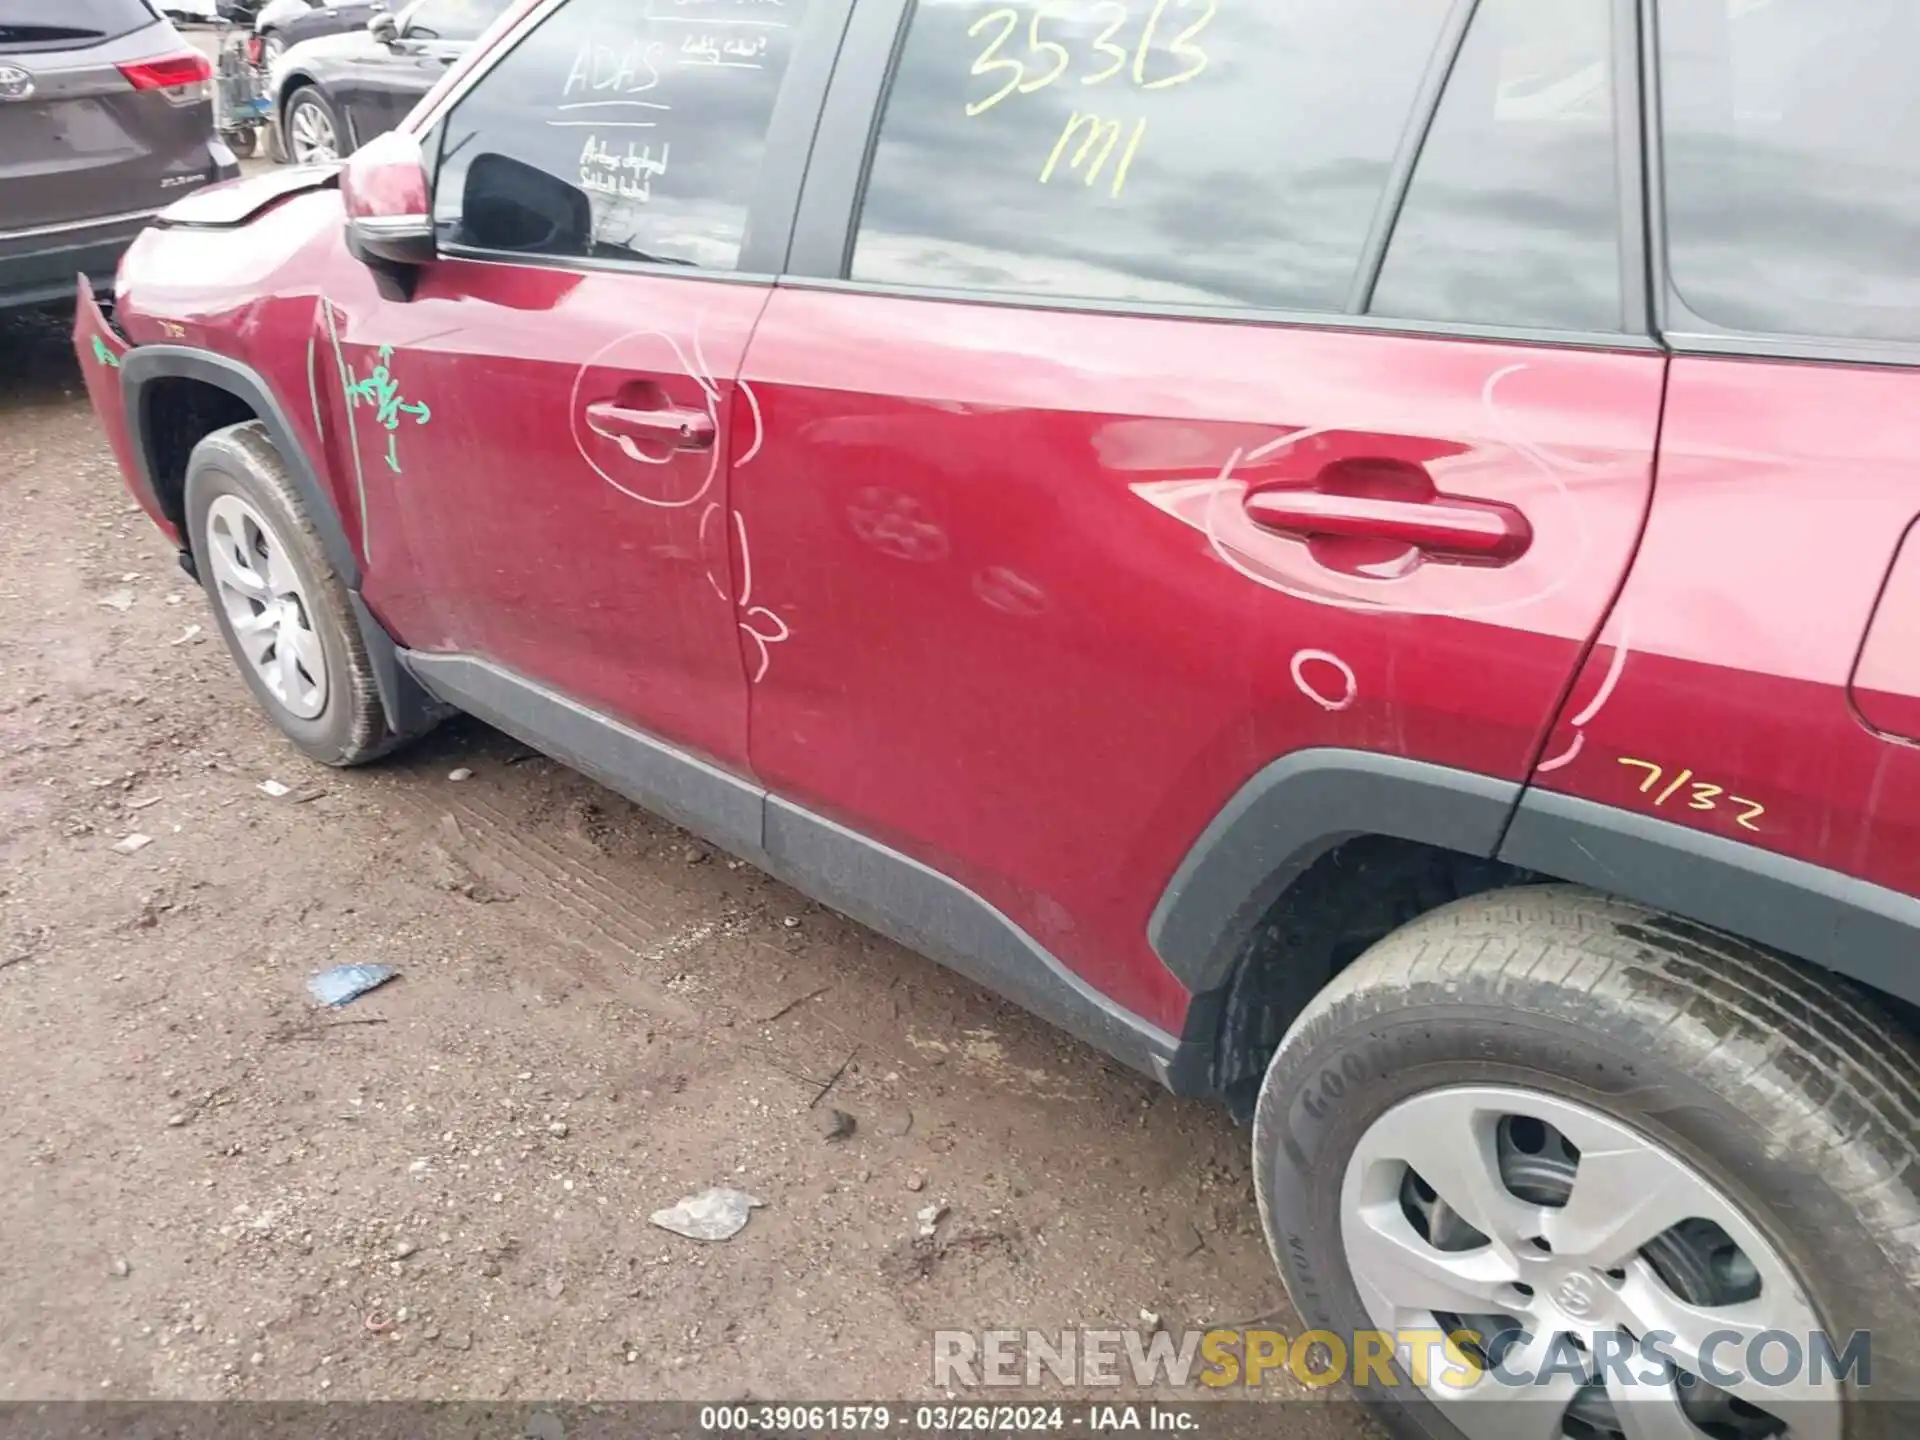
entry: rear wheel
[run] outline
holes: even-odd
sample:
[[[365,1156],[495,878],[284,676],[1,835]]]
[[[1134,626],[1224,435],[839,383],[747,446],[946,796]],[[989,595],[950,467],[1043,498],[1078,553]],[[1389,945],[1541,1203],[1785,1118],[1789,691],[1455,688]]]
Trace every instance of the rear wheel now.
[[[1912,1037],[1852,989],[1720,933],[1581,890],[1539,886],[1445,906],[1388,937],[1340,975],[1296,1022],[1271,1063],[1255,1119],[1255,1170],[1267,1236],[1306,1326],[1335,1333],[1352,1349],[1354,1386],[1398,1436],[1450,1440],[1841,1440],[1906,1434],[1899,1406],[1862,1404],[1858,1382],[1836,1380],[1854,1332],[1866,1330],[1875,1395],[1908,1400],[1917,1373],[1912,1328],[1920,1263],[1920,1061]],[[1837,1360],[1816,1377],[1811,1356],[1823,1344]],[[1382,1362],[1360,1369],[1362,1345]],[[1467,1332],[1451,1351],[1436,1337]]]
[[[348,767],[377,758],[400,742],[387,726],[364,643],[351,610],[344,584],[329,564],[303,504],[263,426],[252,421],[209,434],[191,452],[185,491],[187,528],[192,549],[219,628],[242,675],[261,707],[298,749],[323,764]]]
[[[342,128],[336,111],[324,94],[315,86],[304,86],[287,102],[284,128],[287,148],[291,159],[298,163],[327,163],[340,159],[344,153]]]

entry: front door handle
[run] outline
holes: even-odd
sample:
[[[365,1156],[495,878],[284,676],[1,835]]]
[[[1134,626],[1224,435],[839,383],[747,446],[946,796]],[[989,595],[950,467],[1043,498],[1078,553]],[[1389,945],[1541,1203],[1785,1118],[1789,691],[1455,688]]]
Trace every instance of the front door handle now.
[[[1439,496],[1429,499],[1376,498],[1309,489],[1284,488],[1250,492],[1243,502],[1252,521],[1267,529],[1299,539],[1370,539],[1405,544],[1431,559],[1503,564],[1519,557],[1532,543],[1532,528],[1523,514],[1510,505]]]
[[[670,406],[653,409],[632,408],[613,401],[600,401],[589,405],[585,411],[589,425],[597,433],[611,439],[665,443],[678,450],[705,451],[713,448],[716,438],[716,427],[713,419],[706,411]]]

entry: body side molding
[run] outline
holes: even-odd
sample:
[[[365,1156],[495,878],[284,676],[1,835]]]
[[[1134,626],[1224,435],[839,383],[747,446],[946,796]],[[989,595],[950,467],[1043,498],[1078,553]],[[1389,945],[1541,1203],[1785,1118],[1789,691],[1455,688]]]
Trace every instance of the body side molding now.
[[[1225,986],[1244,944],[1272,905],[1315,861],[1347,839],[1370,834],[1420,842],[1491,860],[1522,793],[1522,785],[1469,772],[1361,751],[1318,749],[1294,753],[1266,766],[1243,785],[1194,844],[1168,884],[1149,921],[1148,940],[1170,971],[1198,997]]]
[[[928,956],[1174,1090],[1189,1094],[1184,1077],[1204,1075],[1206,1068],[1181,1062],[1181,1041],[1118,1006],[1074,974],[998,909],[954,880],[866,836],[772,795],[765,808],[768,868],[803,891],[915,951]]]
[[[742,857],[764,865],[762,820],[765,792],[755,784],[503,668],[470,656],[404,652],[403,661],[414,677],[438,698],[541,750],[634,801]]]
[[[1105,999],[983,898],[946,876],[880,843],[777,796],[746,780],[514,673],[470,656],[401,652],[406,667],[433,695],[497,727],[774,874],[797,889],[967,977],[1181,1093],[1199,1093],[1209,1070],[1198,1045],[1178,1040]]]
[[[1533,790],[1521,802],[1498,858],[1511,864],[1591,886],[1770,946],[1910,1003],[1920,1003],[1920,900],[1821,866],[1647,816],[1558,793]]]

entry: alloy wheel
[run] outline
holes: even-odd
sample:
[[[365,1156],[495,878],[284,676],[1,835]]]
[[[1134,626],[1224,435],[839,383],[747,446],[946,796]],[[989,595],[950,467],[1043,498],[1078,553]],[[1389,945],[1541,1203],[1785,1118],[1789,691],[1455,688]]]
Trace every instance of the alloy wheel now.
[[[329,677],[324,648],[312,624],[313,608],[283,543],[256,509],[238,496],[225,494],[214,499],[206,515],[207,561],[220,602],[245,660],[266,690],[290,715],[302,720],[316,719],[326,709]]]
[[[326,163],[340,159],[338,136],[331,116],[317,104],[305,99],[296,100],[288,122],[289,133],[288,140],[294,159],[301,163]]]
[[[1428,1092],[1403,1101],[1368,1127],[1348,1163],[1342,1193],[1342,1244],[1352,1278],[1373,1325],[1395,1338],[1402,1369],[1470,1440],[1840,1440],[1840,1383],[1808,1365],[1784,1365],[1785,1342],[1770,1342],[1763,1365],[1752,1365],[1753,1345],[1769,1334],[1792,1336],[1804,1360],[1821,1322],[1786,1262],[1748,1216],[1695,1167],[1659,1144],[1599,1111],[1541,1093],[1505,1087],[1458,1087]],[[1476,1365],[1494,1371],[1472,1385],[1440,1383],[1439,1350],[1420,1336],[1465,1331],[1475,1336],[1461,1347]]]

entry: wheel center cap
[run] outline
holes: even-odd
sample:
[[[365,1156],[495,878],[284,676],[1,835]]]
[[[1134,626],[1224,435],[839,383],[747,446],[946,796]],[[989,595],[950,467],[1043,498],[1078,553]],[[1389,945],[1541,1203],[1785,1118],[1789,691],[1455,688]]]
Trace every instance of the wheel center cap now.
[[[1576,1319],[1590,1319],[1599,1307],[1601,1299],[1600,1288],[1595,1279],[1586,1273],[1576,1272],[1564,1276],[1553,1289],[1553,1297],[1556,1304],[1565,1314]]]

